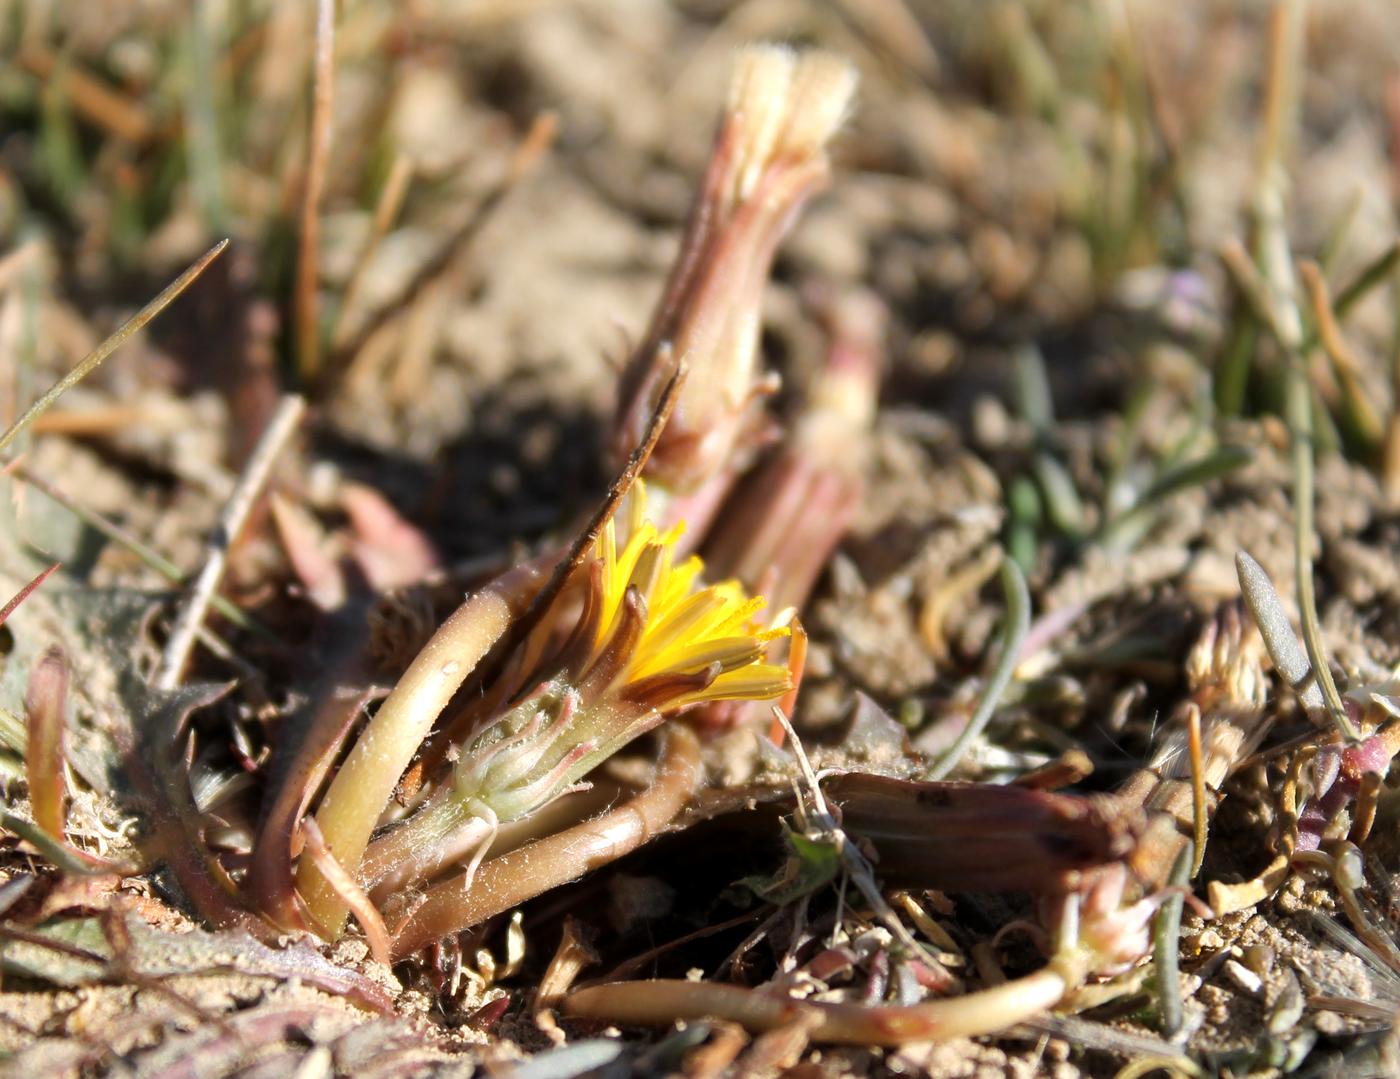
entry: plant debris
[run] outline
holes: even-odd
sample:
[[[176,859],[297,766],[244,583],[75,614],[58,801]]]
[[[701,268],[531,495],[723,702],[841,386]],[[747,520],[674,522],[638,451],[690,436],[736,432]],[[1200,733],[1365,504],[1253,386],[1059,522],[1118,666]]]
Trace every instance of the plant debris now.
[[[1393,774],[1400,749],[1400,239],[1398,11],[1358,0],[1207,4],[990,2],[294,3],[90,5],[24,0],[1,21],[0,236],[0,1071],[41,1075],[791,1075],[1388,1075],[1400,1073],[1400,846]]]

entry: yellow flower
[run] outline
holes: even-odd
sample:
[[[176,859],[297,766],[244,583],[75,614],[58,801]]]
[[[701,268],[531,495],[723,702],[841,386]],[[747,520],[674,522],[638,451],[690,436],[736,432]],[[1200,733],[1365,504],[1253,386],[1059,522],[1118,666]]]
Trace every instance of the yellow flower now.
[[[638,480],[629,498],[627,541],[619,553],[616,526],[610,519],[596,543],[597,595],[585,617],[591,617],[594,664],[621,645],[628,653],[612,665],[610,689],[664,711],[713,700],[778,698],[792,687],[787,667],[762,661],[770,642],[791,635],[786,616],[779,616],[779,625],[764,629],[755,619],[767,604],[761,596],[749,597],[740,582],[731,580],[709,585],[700,582],[704,563],[694,554],[675,564],[674,549],[684,530],[683,522],[662,534],[645,517],[645,487]],[[629,612],[628,595],[638,607],[637,615]],[[668,683],[675,693],[666,695]]]
[[[750,597],[736,580],[707,585],[701,579],[703,563],[694,555],[675,561],[675,547],[684,529],[680,524],[662,535],[645,517],[645,490],[639,481],[629,497],[626,539],[619,551],[617,525],[609,520],[585,565],[584,607],[569,639],[556,659],[531,675],[528,684],[536,687],[489,723],[464,751],[454,780],[459,804],[503,821],[519,818],[572,788],[586,773],[641,734],[682,709],[709,701],[777,699],[793,687],[788,667],[765,661],[770,643],[792,634],[784,616],[767,629],[755,619],[766,603],[761,597]]]

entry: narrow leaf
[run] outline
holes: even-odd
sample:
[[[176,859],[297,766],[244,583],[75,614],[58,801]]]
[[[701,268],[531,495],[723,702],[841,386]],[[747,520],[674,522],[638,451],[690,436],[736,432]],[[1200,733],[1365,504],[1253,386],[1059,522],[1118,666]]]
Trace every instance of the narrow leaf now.
[[[64,737],[69,676],[66,656],[60,647],[49,648],[38,660],[31,671],[26,699],[27,725],[26,767],[32,811],[35,823],[53,838],[62,839],[64,832]]]

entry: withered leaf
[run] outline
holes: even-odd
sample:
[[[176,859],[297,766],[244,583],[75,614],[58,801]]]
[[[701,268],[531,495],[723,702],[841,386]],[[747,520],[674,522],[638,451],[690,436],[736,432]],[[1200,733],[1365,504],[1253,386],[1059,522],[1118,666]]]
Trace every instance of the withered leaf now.
[[[214,932],[199,930],[176,932],[154,928],[138,917],[128,915],[123,923],[129,943],[124,956],[116,956],[99,916],[58,919],[30,932],[35,936],[54,941],[60,948],[46,948],[40,942],[0,940],[0,968],[59,987],[72,988],[123,979],[127,970],[149,978],[203,974],[235,974],[266,977],[280,981],[294,978],[328,993],[349,1000],[364,1009],[385,1014],[393,1013],[392,996],[384,987],[360,973],[327,960],[309,941],[295,941],[279,948],[262,943],[241,930]],[[80,957],[73,948],[89,954],[92,958]]]

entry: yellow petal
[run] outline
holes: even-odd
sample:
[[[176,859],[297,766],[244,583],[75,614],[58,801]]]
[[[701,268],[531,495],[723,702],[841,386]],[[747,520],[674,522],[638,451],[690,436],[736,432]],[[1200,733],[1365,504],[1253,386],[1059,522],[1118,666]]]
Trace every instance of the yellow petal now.
[[[791,689],[791,681],[786,667],[770,664],[757,663],[724,673],[706,688],[684,695],[669,707],[676,708],[707,701],[748,699],[755,700],[776,699]]]

